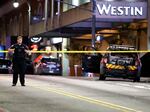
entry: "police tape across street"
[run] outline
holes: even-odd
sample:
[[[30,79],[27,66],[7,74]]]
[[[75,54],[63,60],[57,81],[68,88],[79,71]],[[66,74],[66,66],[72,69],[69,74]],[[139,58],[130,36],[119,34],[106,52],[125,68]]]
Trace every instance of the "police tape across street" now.
[[[135,51],[65,51],[67,50],[61,51],[43,51],[45,50],[41,51],[32,51],[32,50],[29,52],[34,53],[79,53],[83,54],[90,53],[149,53],[150,51],[150,50],[145,50],[139,51],[133,50]],[[8,51],[6,50],[0,50],[0,53],[8,53]]]

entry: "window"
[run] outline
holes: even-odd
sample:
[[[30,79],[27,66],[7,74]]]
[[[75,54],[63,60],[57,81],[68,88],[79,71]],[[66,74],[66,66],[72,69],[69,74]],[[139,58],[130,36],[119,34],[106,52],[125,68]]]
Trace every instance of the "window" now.
[[[70,9],[75,8],[74,6],[68,5],[71,4],[77,6],[79,6],[85,3],[87,3],[91,1],[89,0],[64,0],[65,3],[63,4],[63,12],[64,12]],[[64,4],[66,3],[68,3],[68,4]]]

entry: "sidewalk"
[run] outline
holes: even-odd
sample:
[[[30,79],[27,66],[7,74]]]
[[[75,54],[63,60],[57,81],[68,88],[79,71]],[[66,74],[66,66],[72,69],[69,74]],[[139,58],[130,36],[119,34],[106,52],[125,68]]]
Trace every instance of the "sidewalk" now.
[[[141,77],[141,82],[143,82],[150,83],[150,77]]]

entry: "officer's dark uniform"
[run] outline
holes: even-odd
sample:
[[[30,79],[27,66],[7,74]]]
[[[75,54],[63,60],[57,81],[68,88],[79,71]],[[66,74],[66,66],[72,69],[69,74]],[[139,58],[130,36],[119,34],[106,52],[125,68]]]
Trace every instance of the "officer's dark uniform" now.
[[[11,46],[11,49],[14,49],[13,60],[12,59],[13,65],[13,85],[16,85],[18,80],[18,75],[19,73],[20,81],[21,85],[24,86],[25,82],[25,77],[26,63],[25,57],[26,53],[25,50],[28,50],[28,47],[27,46],[23,44],[19,45],[20,44],[15,44]]]

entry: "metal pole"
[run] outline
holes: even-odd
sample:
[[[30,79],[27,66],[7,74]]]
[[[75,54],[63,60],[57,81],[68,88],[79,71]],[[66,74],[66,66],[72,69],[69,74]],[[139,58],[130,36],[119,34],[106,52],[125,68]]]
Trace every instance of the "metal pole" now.
[[[93,5],[92,8],[92,47],[94,51],[95,49],[95,39],[96,25],[96,14],[95,16],[96,12],[96,0],[92,0]]]
[[[57,12],[59,16],[60,14],[60,0],[58,0],[57,4],[58,2],[57,6],[58,4],[58,9],[57,10],[59,11]]]
[[[57,4],[58,2],[57,6],[58,4],[58,10],[57,8],[58,11],[57,12],[58,16],[57,14],[58,18],[58,27],[60,23],[60,0],[58,0]]]
[[[48,20],[47,22],[48,18],[48,0],[45,0],[45,22],[44,20],[45,24],[45,29],[47,32],[48,28],[47,30],[47,24]]]
[[[28,31],[29,29],[28,34],[28,38],[30,38],[30,30],[31,18],[31,6],[29,2],[29,0],[27,0],[28,10],[28,22],[29,20],[28,27],[29,28]]]
[[[54,13],[54,0],[51,0],[51,27],[53,27],[53,23]]]
[[[147,42],[148,46],[147,44],[148,48],[146,49],[150,50],[150,13],[147,13],[148,15],[148,25],[147,32],[148,30],[147,34],[148,32],[147,36],[148,34],[147,39],[148,37]],[[148,0],[148,4],[147,2],[148,6],[147,11],[148,12],[150,11],[150,0]]]

